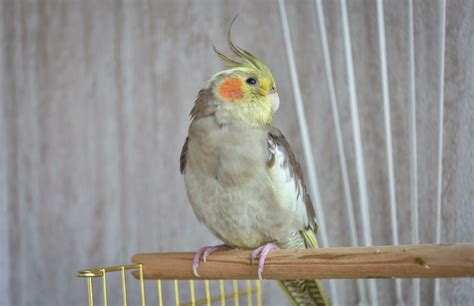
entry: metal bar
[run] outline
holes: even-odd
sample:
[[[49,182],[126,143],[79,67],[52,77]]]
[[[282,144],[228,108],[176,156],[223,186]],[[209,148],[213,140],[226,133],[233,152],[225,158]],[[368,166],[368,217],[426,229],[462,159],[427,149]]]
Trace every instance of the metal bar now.
[[[179,287],[178,280],[175,279],[174,282],[175,301],[176,306],[179,306],[180,304],[179,291]]]
[[[106,306],[108,305],[107,300],[107,291],[106,278],[106,274],[105,269],[102,269],[102,282],[103,294],[103,298],[104,306]]]
[[[419,215],[418,192],[417,140],[416,107],[416,90],[415,67],[414,27],[413,0],[408,0],[408,25],[409,29],[408,33],[409,39],[409,68],[410,90],[410,170],[410,179],[411,193],[410,197],[411,209],[411,238],[413,244],[419,244]],[[412,294],[412,304],[415,306],[420,306],[420,279],[413,279]]]
[[[439,130],[438,153],[438,170],[437,187],[436,228],[436,243],[441,243],[441,231],[442,199],[442,183],[443,151],[443,137],[444,129],[443,131],[444,109],[444,86],[445,64],[445,39],[446,17],[446,0],[440,0],[440,25],[439,29],[440,39],[440,56],[439,95]],[[434,289],[434,305],[441,305],[440,284],[439,279],[436,279]]]
[[[195,306],[195,294],[194,281],[192,280],[189,281],[190,289],[191,305],[194,306]]]
[[[205,280],[205,288],[206,300],[207,306],[211,306],[211,296],[210,289],[209,280]]]
[[[226,305],[225,298],[226,295],[225,288],[224,280],[219,280],[219,284],[221,300],[221,306],[225,306]]]
[[[262,306],[262,295],[261,282],[260,280],[256,280],[256,287],[257,293],[256,291],[257,299],[257,306]]]
[[[127,306],[127,301],[126,284],[125,270],[122,266],[121,277],[122,292],[123,300],[123,305],[126,306]]]
[[[158,279],[157,282],[157,294],[158,304],[159,306],[163,306],[162,288],[161,282],[162,281]]]
[[[221,295],[215,296],[211,296],[210,298],[211,304],[214,302],[220,301],[223,297],[224,300],[230,298],[234,298],[234,293],[230,293],[232,294],[226,294],[222,297]],[[196,306],[201,305],[206,305],[208,304],[208,300],[206,299],[198,299],[200,300],[196,300],[195,303]],[[240,291],[239,294],[240,297],[245,296],[249,294],[246,289],[245,291]],[[257,293],[257,288],[251,288],[251,294]],[[189,303],[180,304],[180,306],[191,306],[192,303],[189,302]]]
[[[344,47],[349,88],[351,114],[356,160],[356,165],[358,180],[359,194],[359,198],[361,209],[361,215],[363,231],[364,245],[372,245],[372,241],[370,219],[369,211],[368,194],[367,190],[365,168],[359,120],[357,96],[352,55],[352,50],[346,0],[341,0],[341,15],[343,29]],[[372,305],[378,305],[377,292],[376,284],[373,280],[369,280],[369,292]]]
[[[386,49],[386,39],[383,0],[377,0],[377,19],[379,42],[379,49],[383,99],[384,111],[385,133],[388,174],[389,192],[389,198],[391,222],[392,241],[394,245],[399,245],[397,209],[396,211],[397,204],[396,201],[395,180],[393,154],[391,119],[390,100],[388,74],[388,69]],[[396,298],[396,304],[404,306],[401,279],[395,280]]]
[[[246,280],[246,284],[247,298],[247,304],[248,306],[252,306],[253,302],[253,297],[251,281],[250,280]]]
[[[284,37],[287,54],[292,85],[297,113],[298,120],[303,146],[305,160],[309,182],[308,186],[315,205],[319,223],[322,246],[327,248],[329,245],[327,231],[317,177],[317,172],[312,150],[305,114],[304,106],[295,60],[289,27],[289,24],[284,0],[279,0],[279,6]],[[334,304],[338,304],[335,285],[335,281],[329,281],[329,288],[331,299]]]
[[[238,282],[237,280],[233,280],[232,283],[233,283],[234,299],[234,306],[239,306],[239,287]]]
[[[140,265],[138,264],[129,264],[131,265],[112,266],[104,268],[95,268],[78,271],[75,276],[82,277],[101,277],[103,273],[103,271],[107,272],[111,272],[120,271],[123,269],[127,270],[131,270],[140,269]]]
[[[318,18],[321,42],[324,60],[329,93],[335,128],[338,151],[341,169],[348,221],[350,237],[352,246],[358,246],[359,244],[356,226],[354,209],[350,187],[345,152],[342,137],[342,132],[336,98],[334,82],[332,70],[331,58],[329,48],[322,0],[315,0],[317,14]],[[360,280],[357,280],[357,285],[359,296],[359,304],[367,304],[366,290],[364,282]]]
[[[94,298],[92,282],[92,278],[90,277],[87,278],[88,296],[88,305],[90,306],[94,306]]]
[[[143,265],[141,264],[139,264],[139,278],[140,284],[141,302],[141,306],[145,306],[146,302],[145,301],[145,292],[144,287],[143,270]]]

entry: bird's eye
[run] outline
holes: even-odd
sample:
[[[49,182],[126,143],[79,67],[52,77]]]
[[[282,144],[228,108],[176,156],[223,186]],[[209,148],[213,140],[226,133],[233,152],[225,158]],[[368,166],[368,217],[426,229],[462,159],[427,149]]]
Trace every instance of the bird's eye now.
[[[246,79],[246,83],[247,83],[251,85],[255,85],[257,82],[255,78],[250,78],[252,77]]]

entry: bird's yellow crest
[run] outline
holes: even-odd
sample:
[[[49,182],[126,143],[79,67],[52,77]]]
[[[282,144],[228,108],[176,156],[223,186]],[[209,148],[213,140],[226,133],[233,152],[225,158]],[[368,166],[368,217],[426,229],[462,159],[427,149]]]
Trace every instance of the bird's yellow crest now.
[[[256,56],[249,52],[237,46],[232,42],[231,37],[231,31],[233,24],[238,16],[235,16],[230,25],[227,34],[227,40],[229,47],[232,52],[239,60],[234,60],[225,55],[221,52],[213,45],[214,51],[230,70],[236,69],[244,71],[255,74],[260,80],[264,90],[275,90],[275,86],[272,74],[269,68],[260,60]]]
[[[277,97],[275,83],[271,72],[269,68],[253,54],[235,45],[231,39],[231,32],[232,26],[237,16],[233,20],[229,28],[227,35],[227,40],[229,47],[236,59],[233,59],[225,55],[213,46],[215,52],[218,56],[226,65],[227,69],[218,73],[212,80],[216,80],[214,93],[217,97],[226,102],[232,102],[233,106],[225,109],[226,117],[235,117],[249,122],[253,124],[267,124],[271,122],[275,108],[274,102],[270,97],[270,95]],[[221,113],[225,112],[222,109]]]

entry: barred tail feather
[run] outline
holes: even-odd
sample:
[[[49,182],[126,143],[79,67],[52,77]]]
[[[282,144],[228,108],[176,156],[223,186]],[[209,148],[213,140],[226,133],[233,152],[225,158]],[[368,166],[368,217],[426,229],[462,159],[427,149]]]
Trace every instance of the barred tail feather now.
[[[293,306],[329,306],[330,302],[323,288],[318,280],[284,280],[282,281],[278,281],[278,285],[289,300]],[[281,246],[284,248],[319,248],[313,231],[309,229],[294,234],[290,239],[288,243]]]

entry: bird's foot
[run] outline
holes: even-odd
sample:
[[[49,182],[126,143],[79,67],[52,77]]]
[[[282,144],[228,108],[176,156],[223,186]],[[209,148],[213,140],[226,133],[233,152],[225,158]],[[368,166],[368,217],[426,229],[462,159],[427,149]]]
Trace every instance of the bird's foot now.
[[[197,271],[201,257],[204,263],[205,263],[207,259],[208,256],[213,253],[219,251],[223,251],[231,249],[231,247],[226,245],[218,245],[216,246],[209,246],[201,248],[197,251],[196,252],[193,261],[192,270],[193,268],[193,273],[196,277],[200,277],[200,276]]]
[[[250,260],[252,265],[253,263],[257,257],[259,257],[258,272],[258,276],[261,281],[262,279],[262,275],[264,268],[265,260],[270,251],[279,249],[279,247],[274,243],[268,243],[264,245],[263,245],[252,251]]]

